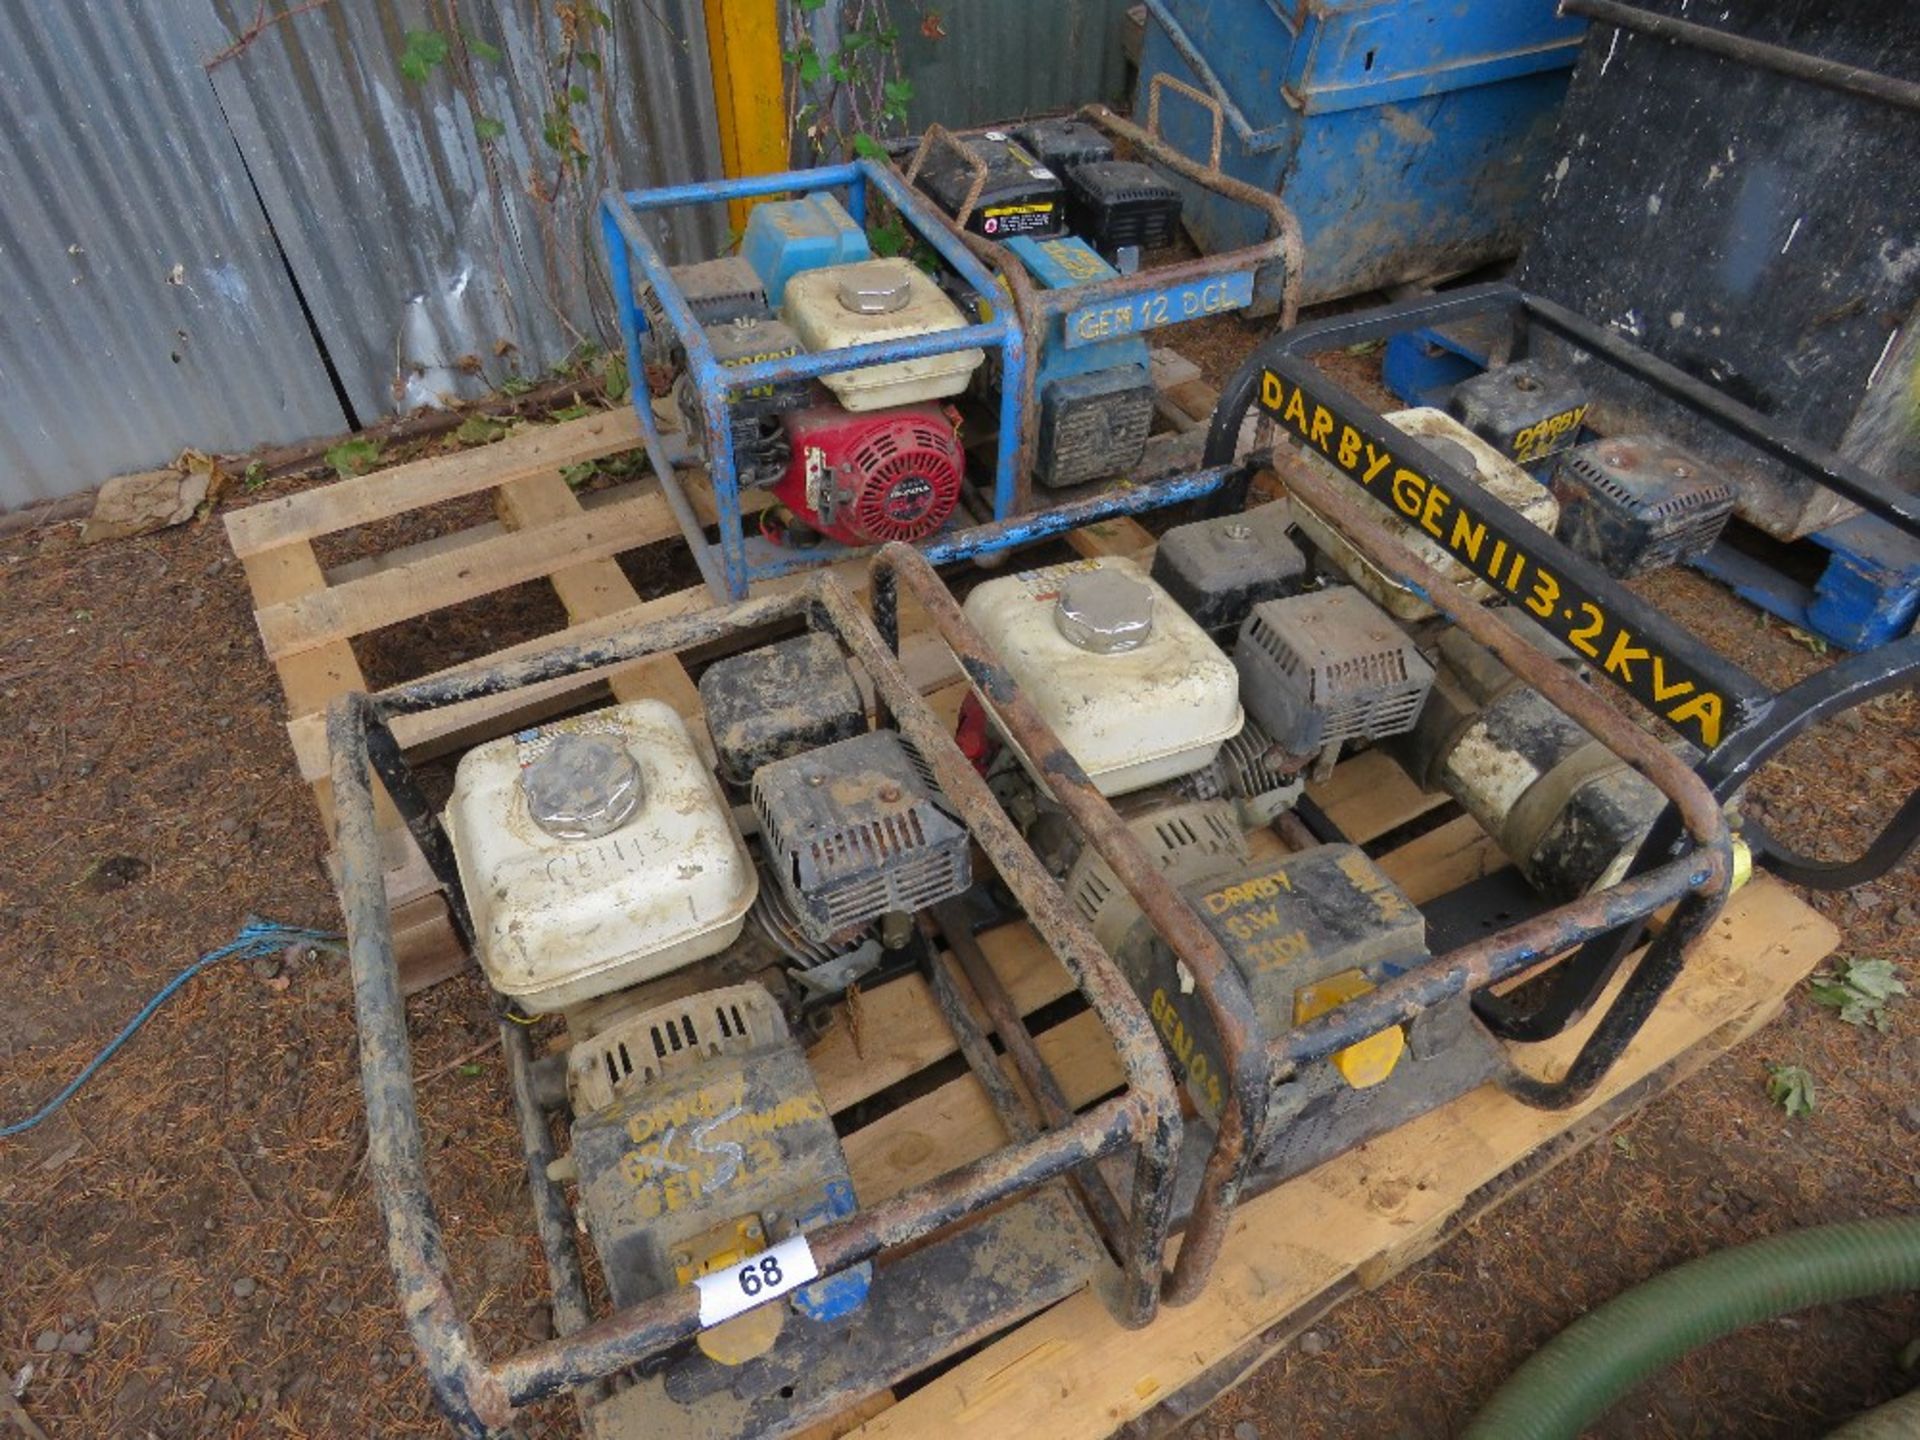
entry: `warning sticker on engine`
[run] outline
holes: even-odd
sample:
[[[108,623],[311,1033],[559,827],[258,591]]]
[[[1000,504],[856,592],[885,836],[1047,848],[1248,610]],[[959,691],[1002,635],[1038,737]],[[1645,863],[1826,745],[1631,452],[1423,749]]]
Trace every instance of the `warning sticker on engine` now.
[[[985,235],[1002,237],[1023,234],[1050,232],[1055,228],[1058,207],[1053,201],[985,207],[980,213],[979,227]]]
[[[817,1278],[820,1272],[805,1235],[798,1233],[762,1252],[694,1280],[699,1296],[699,1323],[703,1329],[715,1326],[751,1308],[782,1295]]]

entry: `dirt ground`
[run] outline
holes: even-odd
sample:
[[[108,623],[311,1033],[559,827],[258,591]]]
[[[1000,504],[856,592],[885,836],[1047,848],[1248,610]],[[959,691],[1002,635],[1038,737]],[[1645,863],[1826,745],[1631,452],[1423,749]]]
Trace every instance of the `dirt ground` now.
[[[189,986],[77,1100],[26,1138],[0,1142],[0,1362],[27,1415],[53,1437],[396,1437],[443,1435],[400,1320],[365,1177],[352,1017],[341,961],[322,951],[226,965]],[[215,519],[144,539],[82,550],[70,526],[0,540],[0,726],[16,737],[0,770],[0,978],[11,996],[0,1032],[0,1124],[31,1112],[179,967],[230,938],[249,914],[328,929],[337,925],[315,814],[282,730],[282,697],[255,635],[244,581]],[[1591,1306],[1680,1259],[1794,1226],[1912,1209],[1920,1198],[1920,997],[1895,1006],[1888,1034],[1844,1024],[1800,994],[1773,1027],[1382,1290],[1348,1303],[1189,1429],[1198,1436],[1431,1437],[1449,1434],[1534,1347]],[[543,1288],[486,998],[470,975],[415,1000],[411,1022],[435,1192],[484,1345],[500,1348],[544,1335]],[[1811,1310],[1712,1347],[1647,1386],[1594,1433],[1603,1436],[1813,1435],[1912,1383],[1897,1356],[1920,1332],[1920,1304],[1913,1299]],[[1790,835],[1818,821],[1841,843],[1858,844],[1920,778],[1920,704],[1905,696],[1805,739],[1755,789],[1771,824]],[[416,656],[472,654],[560,622],[550,595],[528,586],[462,613],[379,639],[367,661],[375,682],[399,678]],[[1786,631],[1688,572],[1657,578],[1659,596],[1770,682],[1806,673],[1822,662]],[[1910,866],[1870,888],[1812,902],[1844,929],[1841,956],[1889,958],[1920,973],[1920,907]],[[1789,1120],[1764,1095],[1768,1061],[1802,1064],[1819,1086],[1816,1113]],[[566,1407],[533,1417],[532,1434],[572,1434]],[[1209,370],[1246,339],[1226,332]]]

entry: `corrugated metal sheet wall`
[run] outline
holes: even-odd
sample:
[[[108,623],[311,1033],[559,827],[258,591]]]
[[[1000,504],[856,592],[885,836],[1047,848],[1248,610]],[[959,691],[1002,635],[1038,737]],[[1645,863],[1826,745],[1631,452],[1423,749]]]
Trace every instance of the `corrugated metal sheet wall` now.
[[[1067,110],[1092,101],[1126,102],[1121,34],[1128,0],[953,0],[951,4],[920,6],[896,3],[892,9],[901,31],[900,50],[903,71],[916,87],[909,120],[915,131],[935,121],[951,126],[977,125],[1000,119]],[[936,14],[945,39],[928,37],[920,23],[926,14]]]
[[[345,421],[201,64],[226,38],[194,5],[150,1],[108,5],[4,4],[0,13],[0,262],[0,510],[81,490],[111,474],[164,462],[188,446],[235,449],[340,430]]]
[[[312,337],[317,329],[354,417],[363,423],[418,401],[426,389],[474,391],[563,360],[582,338],[610,333],[591,207],[601,185],[655,185],[720,173],[701,0],[611,6],[613,34],[591,42],[604,58],[599,78],[575,70],[592,103],[577,110],[588,166],[555,187],[556,158],[542,138],[559,52],[555,6],[536,0],[457,8],[447,0],[342,0],[273,22],[233,59],[205,68],[256,20],[256,0],[121,0],[111,5],[0,5],[0,184],[12,198],[0,214],[0,510],[82,489],[113,473],[165,462],[186,446],[233,450],[338,431],[348,422]],[[407,31],[473,36],[465,87],[447,62],[418,84],[400,73]],[[661,234],[670,254],[710,255],[726,235],[723,214],[686,214]],[[506,127],[496,140],[478,139],[475,108]],[[557,192],[552,202],[533,198],[535,179]],[[295,0],[271,0],[268,16],[295,9]]]
[[[721,169],[702,0],[607,5],[613,33],[591,38],[603,68],[555,76],[561,8],[548,0],[339,0],[302,9],[297,0],[268,0],[267,23],[237,55],[207,67],[258,21],[258,0],[119,0],[107,5],[0,4],[0,194],[0,476],[0,510],[84,489],[113,473],[164,463],[188,446],[228,451],[336,432],[444,392],[479,393],[515,373],[535,375],[611,329],[592,207],[602,185],[647,186],[718,175]],[[947,39],[921,32],[931,8],[900,6],[903,66],[916,85],[913,123],[968,124],[1121,96],[1123,0],[957,0],[938,12]],[[589,164],[564,176],[543,134],[556,86],[585,81],[590,103],[574,108]],[[657,221],[670,256],[710,256],[726,239],[719,209]],[[420,81],[401,72],[408,31],[430,29],[453,39],[452,55]],[[481,115],[505,126],[495,139],[478,135]]]
[[[460,8],[457,28],[433,0],[353,0],[297,17],[265,34],[241,57],[213,71],[213,83],[351,404],[361,420],[424,400],[428,391],[480,393],[512,373],[536,373],[612,329],[602,286],[606,331],[593,323],[593,291],[601,275],[593,206],[604,185],[638,187],[717,175],[721,169],[703,10],[699,0],[659,0],[610,7],[612,43],[596,32],[580,44],[604,57],[598,78],[577,65],[564,79],[588,91],[589,104],[573,107],[591,163],[585,171],[566,165],[541,137],[561,77],[551,57],[565,53],[552,0],[522,0]],[[464,67],[458,54],[416,83],[399,69],[408,30],[468,35]],[[670,253],[701,259],[725,241],[724,215],[681,212],[666,235]],[[227,28],[238,31],[252,18],[255,0],[211,0]],[[506,127],[496,140],[479,139],[475,111]]]

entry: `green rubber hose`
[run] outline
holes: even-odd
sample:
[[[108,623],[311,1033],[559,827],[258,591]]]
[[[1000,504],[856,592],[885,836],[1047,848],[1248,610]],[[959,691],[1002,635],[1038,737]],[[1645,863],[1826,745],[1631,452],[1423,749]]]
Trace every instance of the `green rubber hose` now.
[[[1528,1360],[1501,1387],[1464,1433],[1463,1440],[1573,1440],[1631,1389],[1693,1349],[1743,1327],[1811,1306],[1920,1288],[1920,1217],[1835,1224],[1789,1233],[1704,1256],[1644,1282],[1575,1322]]]

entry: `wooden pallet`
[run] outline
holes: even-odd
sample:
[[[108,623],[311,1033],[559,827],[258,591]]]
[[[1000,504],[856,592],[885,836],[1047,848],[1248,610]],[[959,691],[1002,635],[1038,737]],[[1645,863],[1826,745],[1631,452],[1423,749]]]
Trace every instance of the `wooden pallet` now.
[[[1669,997],[1593,1100],[1571,1113],[1533,1111],[1488,1086],[1242,1206],[1207,1292],[1139,1333],[1119,1328],[1093,1293],[1083,1290],[1017,1327],[897,1401],[879,1396],[833,1433],[952,1440],[1043,1434],[1050,1440],[1163,1434],[1205,1408],[1345,1298],[1383,1284],[1650,1101],[1708,1065],[1775,1016],[1786,996],[1837,944],[1837,931],[1782,885],[1762,877],[1734,898]],[[848,1157],[863,1202],[882,1197],[1005,1142],[978,1081],[966,1075],[847,1138]],[[1118,1071],[1092,1027],[1069,1022],[1041,1033],[1040,1044],[1078,1102],[1117,1083]],[[1030,1009],[1065,987],[1055,965],[1010,931],[999,932],[989,953],[1025,1007]],[[853,1054],[837,1031],[812,1057],[831,1094],[845,1095],[845,1074],[899,1075],[919,1055]],[[1386,857],[1386,867],[1415,895],[1454,884],[1459,846],[1410,855],[1411,845]],[[863,1024],[867,1035],[928,1034],[931,1002],[902,990],[885,1026]],[[1337,809],[1384,814],[1375,786],[1331,780]],[[1546,1073],[1565,1065],[1586,1027],[1545,1047],[1531,1061]]]
[[[846,1436],[959,1438],[1156,1436],[1191,1417],[1342,1300],[1381,1284],[1765,1024],[1791,990],[1835,948],[1838,931],[1780,884],[1761,877],[1732,899],[1669,997],[1596,1097],[1566,1114],[1530,1110],[1488,1086],[1243,1206],[1207,1293],[1139,1333],[1118,1328],[1093,1292],[1082,1290],[1024,1320],[960,1363],[867,1399],[836,1420],[805,1431],[806,1440]],[[980,1082],[966,1073],[889,1110],[844,1136],[845,1153],[860,1202],[873,1205],[1009,1142]],[[888,1091],[956,1052],[925,981],[908,975],[860,995],[857,1024],[843,1018],[808,1054],[824,1100],[837,1116]],[[1346,762],[1312,792],[1322,807],[1358,843],[1374,842],[1447,801],[1418,790],[1393,763],[1373,752]],[[1459,816],[1376,858],[1416,902],[1431,898],[1507,863],[1471,818]],[[1072,1104],[1088,1104],[1121,1083],[1119,1064],[1103,1031],[1085,1014],[1037,1029],[1036,1039]],[[1003,984],[1029,1019],[1072,990],[1070,977],[1023,922],[985,932],[981,943]],[[595,1437],[657,1431],[663,1411],[616,1404]],[[1588,1031],[1586,1026],[1527,1057],[1539,1074],[1561,1069]],[[968,689],[956,679],[932,690],[934,708],[952,715]],[[1249,836],[1257,856],[1285,850],[1270,831]]]

